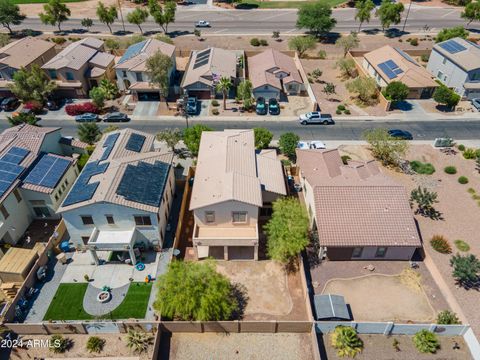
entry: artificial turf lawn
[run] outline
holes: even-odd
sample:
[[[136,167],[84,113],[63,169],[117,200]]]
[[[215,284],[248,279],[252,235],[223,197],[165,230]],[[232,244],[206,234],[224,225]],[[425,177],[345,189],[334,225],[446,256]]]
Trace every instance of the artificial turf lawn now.
[[[90,320],[95,317],[87,313],[83,308],[83,300],[88,284],[84,283],[61,283],[44,317],[43,321],[54,320]],[[147,308],[150,293],[152,287],[152,283],[145,283],[133,282],[130,286],[123,302],[109,314],[102,316],[102,318],[115,319],[126,319],[131,318],[144,319]]]
[[[24,4],[41,3],[48,3],[48,0],[13,0],[11,1],[15,4]],[[62,0],[61,2],[63,3],[74,2],[81,2],[86,0]]]
[[[243,6],[250,6],[258,8],[272,9],[293,8],[300,8],[303,4],[317,2],[315,1],[274,1],[276,0],[270,1],[249,0],[245,0],[240,3],[239,8]],[[320,0],[323,2],[333,7],[341,4],[347,2],[344,0]]]

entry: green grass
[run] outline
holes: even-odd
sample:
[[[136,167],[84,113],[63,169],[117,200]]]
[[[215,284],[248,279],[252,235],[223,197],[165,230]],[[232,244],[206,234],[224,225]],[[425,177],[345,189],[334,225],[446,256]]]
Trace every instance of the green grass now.
[[[95,317],[87,313],[83,308],[83,300],[88,284],[84,283],[62,283],[59,287],[44,317],[44,321],[53,320],[90,320]],[[129,288],[126,297],[120,305],[109,314],[105,315],[104,318],[115,319],[124,319],[133,318],[144,319],[147,308],[150,292],[151,292],[152,284],[133,282]]]
[[[245,0],[241,2],[240,8],[243,6],[247,7],[248,6],[266,9],[272,9],[295,8],[300,8],[303,4],[317,2],[308,0],[304,1],[267,1],[249,0]],[[342,4],[346,2],[345,0],[321,0],[332,7]]]
[[[25,4],[42,3],[46,3],[49,1],[47,0],[13,0],[11,1],[15,4]],[[76,2],[81,2],[86,0],[62,0],[61,2],[63,3]]]
[[[410,162],[410,167],[411,165],[412,170],[419,174],[432,175],[435,171],[435,170],[434,166],[430,163],[424,163],[415,160]]]

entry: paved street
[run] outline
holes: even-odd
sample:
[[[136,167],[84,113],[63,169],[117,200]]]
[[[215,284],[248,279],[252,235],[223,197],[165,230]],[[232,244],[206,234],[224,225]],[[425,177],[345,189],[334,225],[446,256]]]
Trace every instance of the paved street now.
[[[271,34],[274,29],[284,33],[296,33],[300,32],[295,26],[297,15],[296,10],[210,10],[200,11],[193,8],[178,7],[175,23],[169,26],[169,32],[175,35],[180,35],[193,32],[195,22],[199,20],[209,20],[213,27],[201,30],[203,34]],[[460,9],[423,7],[413,5],[408,20],[406,31],[416,33],[425,31],[425,25],[430,30],[437,30],[446,27],[465,25],[465,21],[460,18]],[[345,32],[358,29],[358,24],[354,19],[356,9],[336,9],[333,14],[337,20],[337,25],[334,31]],[[27,28],[49,32],[56,31],[55,27],[43,25],[38,18],[26,18],[21,26],[12,27],[16,29]],[[81,19],[72,19],[62,24],[62,30],[82,29]],[[159,27],[150,20],[141,27],[147,32],[160,31]],[[94,25],[91,29],[92,32],[108,32],[106,26],[94,19]],[[381,29],[378,20],[372,16],[372,22],[363,25],[362,29]],[[138,26],[125,23],[126,30],[132,32],[138,32]],[[118,20],[112,27],[115,32],[123,29],[121,24]],[[480,30],[480,23],[473,23],[468,26],[469,29]],[[401,29],[404,21],[396,27]],[[132,9],[125,9],[124,16],[127,11]]]

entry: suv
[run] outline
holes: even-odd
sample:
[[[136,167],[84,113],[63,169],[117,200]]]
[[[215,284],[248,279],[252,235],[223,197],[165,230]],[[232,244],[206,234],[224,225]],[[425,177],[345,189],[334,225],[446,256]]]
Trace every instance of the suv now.
[[[188,97],[186,105],[186,110],[187,114],[191,115],[195,115],[197,114],[198,106],[198,102],[196,97]]]
[[[106,122],[127,122],[131,119],[125,114],[120,112],[114,112],[106,114],[103,118],[103,121]]]
[[[1,108],[6,111],[12,111],[16,109],[19,105],[19,101],[17,98],[13,97],[8,97],[1,102]]]
[[[299,120],[302,125],[313,124],[324,124],[322,125],[334,124],[334,122],[330,114],[322,114],[318,111],[313,111],[315,112],[311,112],[304,114],[300,115]]]
[[[210,23],[209,22],[204,20],[201,20],[195,23],[195,27],[200,28],[206,28],[210,27]]]
[[[269,98],[268,108],[270,115],[279,115],[280,113],[280,107],[277,100],[275,98],[271,98],[270,100]]]
[[[261,115],[266,115],[268,111],[268,109],[266,105],[265,100],[263,97],[259,97],[256,101],[256,114]]]

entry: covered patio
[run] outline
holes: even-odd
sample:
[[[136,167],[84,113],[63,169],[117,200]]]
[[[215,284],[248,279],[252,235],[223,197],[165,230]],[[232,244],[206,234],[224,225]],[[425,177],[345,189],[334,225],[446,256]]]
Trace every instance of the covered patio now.
[[[137,262],[134,247],[136,238],[135,233],[135,228],[127,231],[107,231],[103,230],[101,231],[96,228],[94,228],[87,245],[89,251],[95,264],[99,266],[100,261],[96,251],[101,251],[128,252],[130,257],[130,261],[134,266]]]

